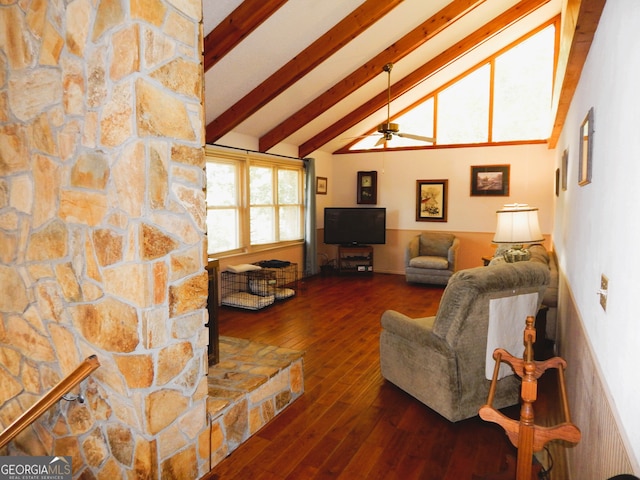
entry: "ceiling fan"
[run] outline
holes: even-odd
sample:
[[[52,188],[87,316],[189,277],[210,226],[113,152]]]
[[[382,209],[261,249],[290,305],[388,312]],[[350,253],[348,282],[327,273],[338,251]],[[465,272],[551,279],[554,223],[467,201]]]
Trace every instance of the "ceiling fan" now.
[[[436,138],[400,132],[399,124],[390,122],[391,87],[391,71],[393,67],[393,63],[388,63],[383,66],[383,71],[387,72],[388,76],[388,83],[387,122],[379,125],[377,129],[378,133],[382,134],[381,138],[376,142],[375,146],[381,145],[392,139],[394,135],[403,138],[407,138],[415,140],[434,143]]]

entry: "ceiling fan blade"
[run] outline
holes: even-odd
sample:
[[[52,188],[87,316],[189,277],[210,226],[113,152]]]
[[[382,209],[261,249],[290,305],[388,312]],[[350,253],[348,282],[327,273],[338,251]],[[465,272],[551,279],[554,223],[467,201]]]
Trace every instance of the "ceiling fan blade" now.
[[[432,137],[428,137],[419,135],[417,135],[406,133],[398,132],[396,135],[402,138],[406,138],[421,141],[432,143],[435,143],[436,138]]]
[[[378,136],[378,134],[370,134],[368,135],[364,135],[348,137],[341,137],[338,139],[343,140],[350,140],[361,139],[370,137],[374,136]]]
[[[386,137],[384,135],[379,138],[379,140],[375,143],[374,147],[376,147],[385,144],[386,140]]]

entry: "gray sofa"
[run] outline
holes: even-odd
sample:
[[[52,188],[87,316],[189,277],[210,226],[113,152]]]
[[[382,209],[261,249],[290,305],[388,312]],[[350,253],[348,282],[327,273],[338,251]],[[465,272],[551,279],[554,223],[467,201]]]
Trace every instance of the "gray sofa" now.
[[[477,415],[479,407],[486,403],[490,382],[487,376],[487,351],[494,352],[487,345],[491,304],[495,313],[495,300],[500,301],[508,297],[527,298],[531,303],[530,314],[535,315],[549,283],[549,268],[539,262],[519,262],[457,271],[451,278],[445,290],[436,316],[412,319],[396,311],[385,311],[381,318],[380,355],[382,376],[449,420],[454,422]],[[493,406],[500,408],[519,403],[520,379],[512,374],[499,380]],[[519,332],[515,341],[521,345],[526,314],[523,318],[508,318],[508,322]],[[488,369],[494,368],[492,361]]]
[[[457,258],[460,242],[453,234],[444,232],[422,232],[411,239],[405,253],[405,265],[406,281],[410,283],[418,283],[446,285],[450,278],[457,269]]]

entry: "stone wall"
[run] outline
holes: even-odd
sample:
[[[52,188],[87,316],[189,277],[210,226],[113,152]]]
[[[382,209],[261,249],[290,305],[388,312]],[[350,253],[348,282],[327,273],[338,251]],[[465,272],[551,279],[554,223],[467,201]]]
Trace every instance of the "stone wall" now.
[[[60,401],[7,446],[0,454],[72,455],[74,478],[196,478],[208,469],[209,433],[206,424],[207,370],[206,298],[207,294],[204,175],[200,0],[1,0],[0,13],[0,425],[4,428],[90,354],[96,354],[102,366],[76,391],[86,397],[86,403]]]

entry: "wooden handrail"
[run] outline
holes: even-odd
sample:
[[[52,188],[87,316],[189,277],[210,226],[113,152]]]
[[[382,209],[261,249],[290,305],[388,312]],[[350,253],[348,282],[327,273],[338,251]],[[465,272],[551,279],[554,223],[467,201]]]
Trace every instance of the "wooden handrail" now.
[[[518,450],[516,480],[530,480],[532,468],[531,460],[533,453],[541,450],[549,440],[560,439],[574,443],[578,443],[581,436],[580,430],[571,422],[564,377],[564,370],[567,364],[563,359],[556,357],[543,362],[538,362],[533,359],[533,345],[535,338],[534,317],[528,316],[526,322],[524,337],[525,352],[522,359],[515,358],[503,349],[496,349],[493,354],[496,364],[489,392],[487,403],[480,408],[479,415],[484,420],[499,424],[504,430],[511,442]],[[535,426],[533,405],[537,398],[537,380],[547,368],[557,367],[559,376],[561,402],[563,408],[564,422],[552,427]],[[511,365],[515,372],[522,378],[521,393],[522,403],[519,421],[510,418],[501,413],[492,406],[495,393],[500,362],[505,362]]]
[[[99,362],[96,355],[91,355],[84,360],[75,370],[70,373],[57,384],[39,400],[11,423],[0,435],[0,449],[8,443],[23,430],[31,424],[55,403],[100,366]]]

